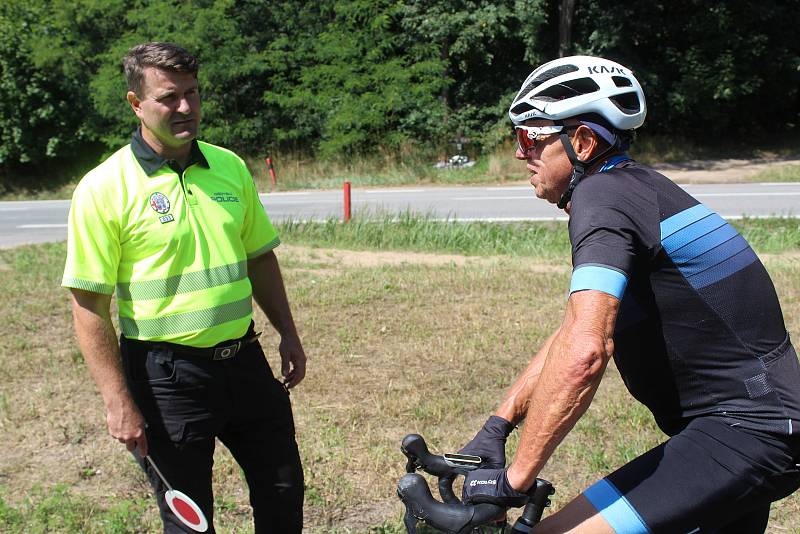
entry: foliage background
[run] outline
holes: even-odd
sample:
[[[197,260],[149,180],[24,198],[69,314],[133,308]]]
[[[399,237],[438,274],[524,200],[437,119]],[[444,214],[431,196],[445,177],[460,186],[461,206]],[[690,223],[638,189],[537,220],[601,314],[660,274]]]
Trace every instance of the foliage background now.
[[[558,56],[558,0],[336,0],[331,2],[246,0],[4,0],[0,5],[0,179],[4,181],[42,179],[97,163],[98,158],[127,142],[135,122],[126,105],[120,59],[129,46],[152,39],[176,42],[199,55],[204,106],[204,139],[252,156],[272,152],[307,154],[315,159],[347,161],[364,156],[452,152],[452,140],[466,136],[471,152],[491,149],[508,135],[506,107],[521,81],[535,65]],[[636,2],[582,0],[576,2],[571,52],[609,56],[634,70],[645,88],[650,109],[643,136],[678,136],[693,140],[758,140],[797,129],[800,106],[800,43],[793,34],[800,21],[800,0],[749,1],[647,0]]]

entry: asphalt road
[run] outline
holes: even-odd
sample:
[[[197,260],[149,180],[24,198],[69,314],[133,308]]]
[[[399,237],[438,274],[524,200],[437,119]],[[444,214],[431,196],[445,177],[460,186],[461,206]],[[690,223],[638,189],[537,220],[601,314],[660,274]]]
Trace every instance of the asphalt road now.
[[[370,213],[396,213],[411,211],[429,215],[438,219],[500,221],[567,219],[565,214],[550,204],[535,197],[529,185],[484,187],[436,187],[373,189],[352,189],[352,212],[354,218]],[[741,183],[737,184],[703,184],[682,186],[691,194],[725,218],[784,216],[800,217],[800,183]],[[58,241],[66,239],[66,222],[70,201],[0,201],[0,247],[7,248],[22,244]],[[263,194],[261,200],[273,221],[294,220],[324,220],[332,217],[341,218],[343,214],[343,191],[304,191]]]

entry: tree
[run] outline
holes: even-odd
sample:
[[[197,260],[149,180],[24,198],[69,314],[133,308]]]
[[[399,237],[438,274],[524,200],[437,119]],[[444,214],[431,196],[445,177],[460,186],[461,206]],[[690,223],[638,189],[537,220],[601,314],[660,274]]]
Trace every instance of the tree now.
[[[547,19],[546,0],[515,1],[511,0],[490,2],[477,0],[405,0],[401,9],[403,16],[401,27],[408,38],[438,50],[442,63],[441,77],[448,82],[439,95],[444,121],[446,140],[464,136],[476,141],[479,146],[491,146],[507,132],[507,107],[521,80],[541,58],[538,45],[539,30]]]
[[[297,85],[289,88],[284,85],[266,93],[263,97],[267,103],[274,104],[296,120],[277,130],[276,135],[284,139],[294,139],[306,132],[314,136],[308,142],[324,157],[349,157],[376,151],[380,149],[400,150],[405,144],[431,140],[440,130],[441,117],[435,99],[445,82],[439,75],[441,67],[437,54],[423,43],[416,43],[402,37],[398,25],[400,13],[396,1],[341,0],[332,4],[309,7],[307,13],[324,23],[317,34],[305,37],[310,40],[295,43],[292,48],[302,60],[296,72]]]
[[[124,12],[123,2],[82,0],[78,1],[8,0],[0,5],[0,164],[6,167],[24,165],[41,170],[50,161],[72,159],[94,141],[90,127],[93,110],[89,103],[89,78],[96,67],[96,56],[106,45],[111,32],[108,19]]]
[[[559,57],[564,57],[569,55],[572,47],[572,29],[575,6],[575,0],[560,0],[559,5]]]
[[[794,38],[800,5],[797,1],[754,3],[740,0],[728,2],[702,2],[698,0],[678,0],[670,2],[648,0],[632,3],[622,3],[605,0],[588,0],[578,4],[576,11],[576,43],[580,52],[607,56],[633,68],[644,87],[648,103],[647,131],[700,139],[729,140],[732,133],[752,139],[763,132],[786,129],[796,125],[800,108],[800,48]]]

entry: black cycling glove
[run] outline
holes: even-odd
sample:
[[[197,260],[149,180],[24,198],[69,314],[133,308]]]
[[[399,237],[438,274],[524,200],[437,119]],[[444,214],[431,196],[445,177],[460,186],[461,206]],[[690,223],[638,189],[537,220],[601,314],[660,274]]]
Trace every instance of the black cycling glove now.
[[[506,440],[515,427],[515,425],[501,417],[493,415],[486,422],[473,439],[462,448],[459,453],[480,456],[483,460],[480,467],[489,469],[502,469],[505,465],[505,450]]]
[[[465,479],[462,494],[462,500],[464,504],[491,503],[506,508],[523,506],[529,501],[529,494],[515,491],[508,482],[506,469],[479,469],[468,473]]]

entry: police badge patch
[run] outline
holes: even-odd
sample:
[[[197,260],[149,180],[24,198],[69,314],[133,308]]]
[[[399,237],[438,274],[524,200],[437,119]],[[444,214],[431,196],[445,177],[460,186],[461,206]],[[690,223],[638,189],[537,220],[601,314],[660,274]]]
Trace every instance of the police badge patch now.
[[[157,192],[151,195],[149,199],[150,206],[159,214],[166,214],[170,209],[170,203],[167,197],[163,193]]]

